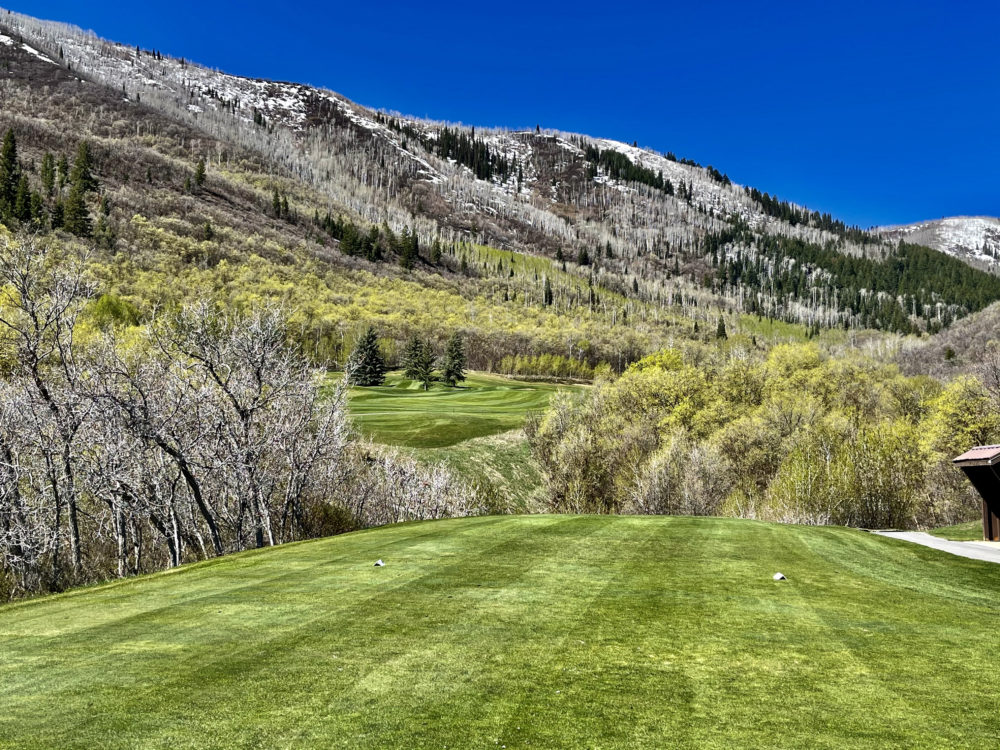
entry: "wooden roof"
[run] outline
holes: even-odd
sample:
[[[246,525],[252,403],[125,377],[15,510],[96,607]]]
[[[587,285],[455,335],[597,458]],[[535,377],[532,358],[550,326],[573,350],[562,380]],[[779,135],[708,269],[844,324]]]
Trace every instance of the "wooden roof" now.
[[[953,463],[965,466],[990,466],[1000,463],[1000,445],[989,445],[987,446],[978,446],[971,449],[953,459]]]

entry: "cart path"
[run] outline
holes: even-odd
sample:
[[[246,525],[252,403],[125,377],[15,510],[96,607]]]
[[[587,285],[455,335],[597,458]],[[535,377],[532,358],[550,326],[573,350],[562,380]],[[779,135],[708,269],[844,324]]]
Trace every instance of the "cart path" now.
[[[972,559],[996,563],[1000,563],[1000,543],[980,541],[955,541],[939,538],[923,532],[901,531],[875,531],[874,533],[888,537],[916,543],[952,554]]]

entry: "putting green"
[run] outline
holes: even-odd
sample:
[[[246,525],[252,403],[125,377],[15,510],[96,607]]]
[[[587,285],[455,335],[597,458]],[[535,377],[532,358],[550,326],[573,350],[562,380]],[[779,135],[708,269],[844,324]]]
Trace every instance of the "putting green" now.
[[[1000,741],[1000,681],[993,657],[1000,646],[1000,566],[958,558],[912,544],[838,528],[783,526],[736,520],[651,517],[532,516],[479,518],[393,526],[228,557],[166,573],[0,607],[0,746],[7,748],[334,748],[704,748],[996,747]]]

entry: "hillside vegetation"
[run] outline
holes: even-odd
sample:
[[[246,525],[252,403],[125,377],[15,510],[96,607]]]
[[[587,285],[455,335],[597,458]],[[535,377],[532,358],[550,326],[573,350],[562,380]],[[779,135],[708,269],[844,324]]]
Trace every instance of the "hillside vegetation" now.
[[[718,519],[537,516],[471,519],[400,525],[229,557],[177,571],[0,607],[0,735],[6,748],[358,747],[747,748],[995,747],[998,677],[986,654],[996,650],[1000,568],[860,532]]]
[[[295,306],[303,342],[317,359],[342,362],[362,326],[377,322],[391,350],[416,332],[442,343],[457,328],[472,340],[470,365],[514,373],[515,357],[522,357],[519,374],[534,374],[541,356],[562,358],[543,375],[587,374],[604,363],[616,370],[678,338],[699,339],[724,319],[730,332],[757,335],[781,322],[774,337],[816,335],[824,330],[873,328],[897,332],[935,331],[999,298],[998,279],[938,252],[893,243],[754,189],[736,187],[720,170],[614,141],[548,131],[516,133],[451,126],[372,112],[320,88],[231,77],[155,51],[106,42],[74,28],[7,13],[2,22],[3,106],[0,127],[17,135],[25,198],[20,209],[15,185],[11,220],[91,238],[103,252],[95,261],[106,291],[127,300],[140,317],[191,295],[209,293],[239,306],[277,297]],[[70,164],[84,142],[90,146],[94,183],[77,190]]]
[[[980,501],[974,490],[950,461],[970,446],[996,442],[1000,436],[1000,360],[995,358],[988,378],[960,377],[946,383],[924,376],[903,376],[896,366],[853,351],[834,356],[813,344],[783,344],[764,353],[738,346],[710,349],[694,346],[665,350],[633,364],[620,378],[603,380],[587,392],[557,395],[548,411],[529,422],[528,433],[546,478],[550,508],[561,511],[729,515],[799,523],[852,525],[869,528],[939,526],[976,518]]]

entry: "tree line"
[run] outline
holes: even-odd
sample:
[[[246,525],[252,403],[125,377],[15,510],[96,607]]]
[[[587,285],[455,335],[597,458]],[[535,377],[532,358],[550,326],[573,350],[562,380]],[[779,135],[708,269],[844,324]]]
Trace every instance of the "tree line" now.
[[[848,226],[841,220],[833,218],[831,214],[801,208],[755,188],[746,187],[745,192],[761,209],[767,215],[781,220],[793,226],[802,225],[815,227],[830,232],[860,245],[877,244],[880,239],[871,233],[856,226]]]
[[[428,340],[415,335],[408,340],[402,354],[401,361],[404,377],[420,384],[427,391],[432,383],[438,380],[453,388],[466,379],[465,372],[467,359],[463,339],[457,331],[447,341],[443,355],[439,359],[435,354],[433,344]],[[383,385],[389,368],[379,345],[378,333],[374,326],[369,326],[358,340],[347,362],[345,369],[346,380],[352,385],[367,387]],[[435,374],[440,369],[440,375]]]
[[[714,266],[714,285],[720,290],[744,288],[765,292],[770,299],[764,302],[758,297],[750,297],[746,312],[770,314],[767,304],[788,310],[793,300],[800,301],[807,307],[821,304],[844,314],[845,325],[908,333],[939,330],[958,317],[980,310],[1000,298],[1000,277],[975,269],[958,259],[921,246],[901,242],[883,258],[850,255],[797,238],[753,233],[744,224],[736,223],[723,230],[707,234],[701,244]]]

